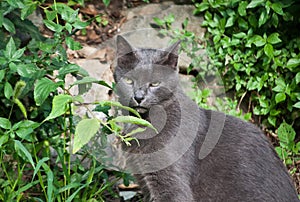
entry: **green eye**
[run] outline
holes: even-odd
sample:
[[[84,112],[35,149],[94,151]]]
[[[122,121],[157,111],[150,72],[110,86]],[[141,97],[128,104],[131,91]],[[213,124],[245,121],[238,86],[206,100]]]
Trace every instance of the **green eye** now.
[[[132,82],[134,81],[130,79],[125,77],[124,79],[125,83],[130,84],[134,83]]]
[[[150,87],[156,87],[160,85],[160,82],[152,82],[151,84],[150,82]]]

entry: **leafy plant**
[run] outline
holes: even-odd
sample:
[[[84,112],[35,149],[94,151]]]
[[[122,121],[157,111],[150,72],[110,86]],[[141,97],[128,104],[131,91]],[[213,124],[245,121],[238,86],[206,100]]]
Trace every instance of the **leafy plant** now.
[[[108,171],[102,163],[97,161],[95,157],[82,148],[99,130],[105,131],[104,135],[115,134],[121,137],[127,144],[133,139],[128,136],[123,137],[121,133],[121,122],[127,122],[152,127],[148,122],[138,118],[139,114],[132,109],[124,107],[118,103],[109,102],[93,103],[99,105],[98,109],[107,115],[107,119],[100,119],[93,117],[83,119],[76,114],[74,107],[80,105],[85,106],[81,95],[94,83],[110,88],[112,88],[104,81],[89,77],[88,73],[78,65],[69,63],[66,51],[66,47],[76,51],[82,46],[71,37],[77,31],[85,28],[90,23],[81,21],[78,16],[79,9],[75,10],[63,3],[43,4],[42,1],[5,0],[0,2],[0,124],[0,201],[86,201],[91,200],[105,201],[106,197],[113,198],[117,197],[112,188],[118,179],[124,179],[124,183],[128,184],[131,175],[125,173]],[[50,37],[44,37],[35,26],[27,18],[38,6],[46,16],[42,23],[54,34]],[[136,113],[137,117],[108,116],[107,110],[114,106],[124,108]],[[78,80],[73,83],[66,85],[65,78],[68,73],[74,75]],[[70,90],[76,86],[79,88],[80,95],[71,95]],[[74,137],[74,142],[72,151],[72,141]]]
[[[294,161],[296,161],[300,160],[300,154],[299,156],[300,146],[300,142],[296,143],[295,144],[295,139],[296,133],[292,126],[284,122],[283,122],[278,129],[277,134],[278,134],[279,144],[275,149],[281,159],[285,160],[284,161],[287,165],[291,165],[295,163]]]

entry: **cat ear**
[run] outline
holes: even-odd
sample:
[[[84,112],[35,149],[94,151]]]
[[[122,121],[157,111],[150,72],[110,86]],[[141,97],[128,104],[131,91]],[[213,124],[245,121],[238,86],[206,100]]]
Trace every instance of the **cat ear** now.
[[[165,48],[164,53],[161,59],[158,63],[158,64],[167,66],[172,67],[175,71],[177,68],[178,58],[178,54],[179,46],[181,41],[180,40],[178,41],[166,49]]]
[[[127,68],[131,65],[134,64],[137,59],[135,50],[123,36],[118,35],[116,45],[117,43],[117,60],[118,66],[122,67]]]

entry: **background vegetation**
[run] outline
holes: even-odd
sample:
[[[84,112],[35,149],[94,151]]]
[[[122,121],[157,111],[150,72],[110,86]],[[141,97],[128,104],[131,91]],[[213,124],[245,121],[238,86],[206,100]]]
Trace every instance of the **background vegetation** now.
[[[74,110],[79,104],[84,106],[81,94],[75,97],[70,93],[70,89],[77,86],[83,94],[94,83],[111,88],[106,82],[90,77],[86,71],[77,65],[68,63],[66,49],[78,50],[82,47],[72,36],[79,30],[83,30],[92,20],[101,21],[101,16],[83,21],[78,16],[79,10],[71,6],[78,3],[83,7],[84,1],[70,1],[66,4],[58,3],[46,4],[42,1],[20,0],[2,0],[0,4],[0,201],[102,201],[118,197],[113,188],[114,184],[121,178],[127,185],[132,178],[128,173],[106,171],[103,162],[97,160],[82,147],[99,131],[101,141],[105,146],[107,135],[114,133],[129,145],[132,136],[121,136],[122,126],[118,123],[131,122],[151,127],[149,123],[135,117],[110,116],[108,110],[112,107],[125,108],[120,103],[104,101],[98,104],[95,110],[103,112],[106,116],[105,120],[96,118],[91,111],[87,117],[78,117]],[[278,1],[274,0],[242,0],[218,1],[204,0],[200,3],[195,3],[195,14],[204,16],[203,26],[207,28],[205,39],[200,39],[186,29],[189,20],[184,21],[182,30],[171,30],[174,16],[170,15],[163,19],[153,19],[162,28],[166,28],[163,32],[183,40],[182,49],[193,59],[188,71],[196,70],[194,99],[202,107],[211,108],[207,101],[212,90],[199,88],[198,83],[216,72],[220,72],[227,92],[234,95],[226,100],[226,105],[220,101],[214,108],[256,123],[261,126],[275,142],[278,154],[288,166],[292,175],[299,174],[300,148],[299,138],[300,124],[300,35],[297,29],[300,23],[300,4],[295,0]],[[27,17],[38,8],[43,12],[43,23],[54,34],[46,38]],[[78,77],[78,81],[66,86],[65,77],[68,73]],[[205,60],[197,51],[205,47],[209,60]],[[245,112],[239,111],[241,105],[247,106]],[[110,1],[105,0],[104,5],[109,5]],[[71,154],[77,151],[77,155]]]

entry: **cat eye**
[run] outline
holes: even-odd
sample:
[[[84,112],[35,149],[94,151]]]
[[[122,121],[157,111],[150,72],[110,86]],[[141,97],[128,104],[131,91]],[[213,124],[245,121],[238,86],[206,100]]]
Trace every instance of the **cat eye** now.
[[[134,83],[132,82],[134,81],[130,79],[125,77],[124,79],[123,79],[125,83],[130,84]]]
[[[151,84],[150,82],[150,87],[156,87],[160,85],[160,82],[152,82]]]

